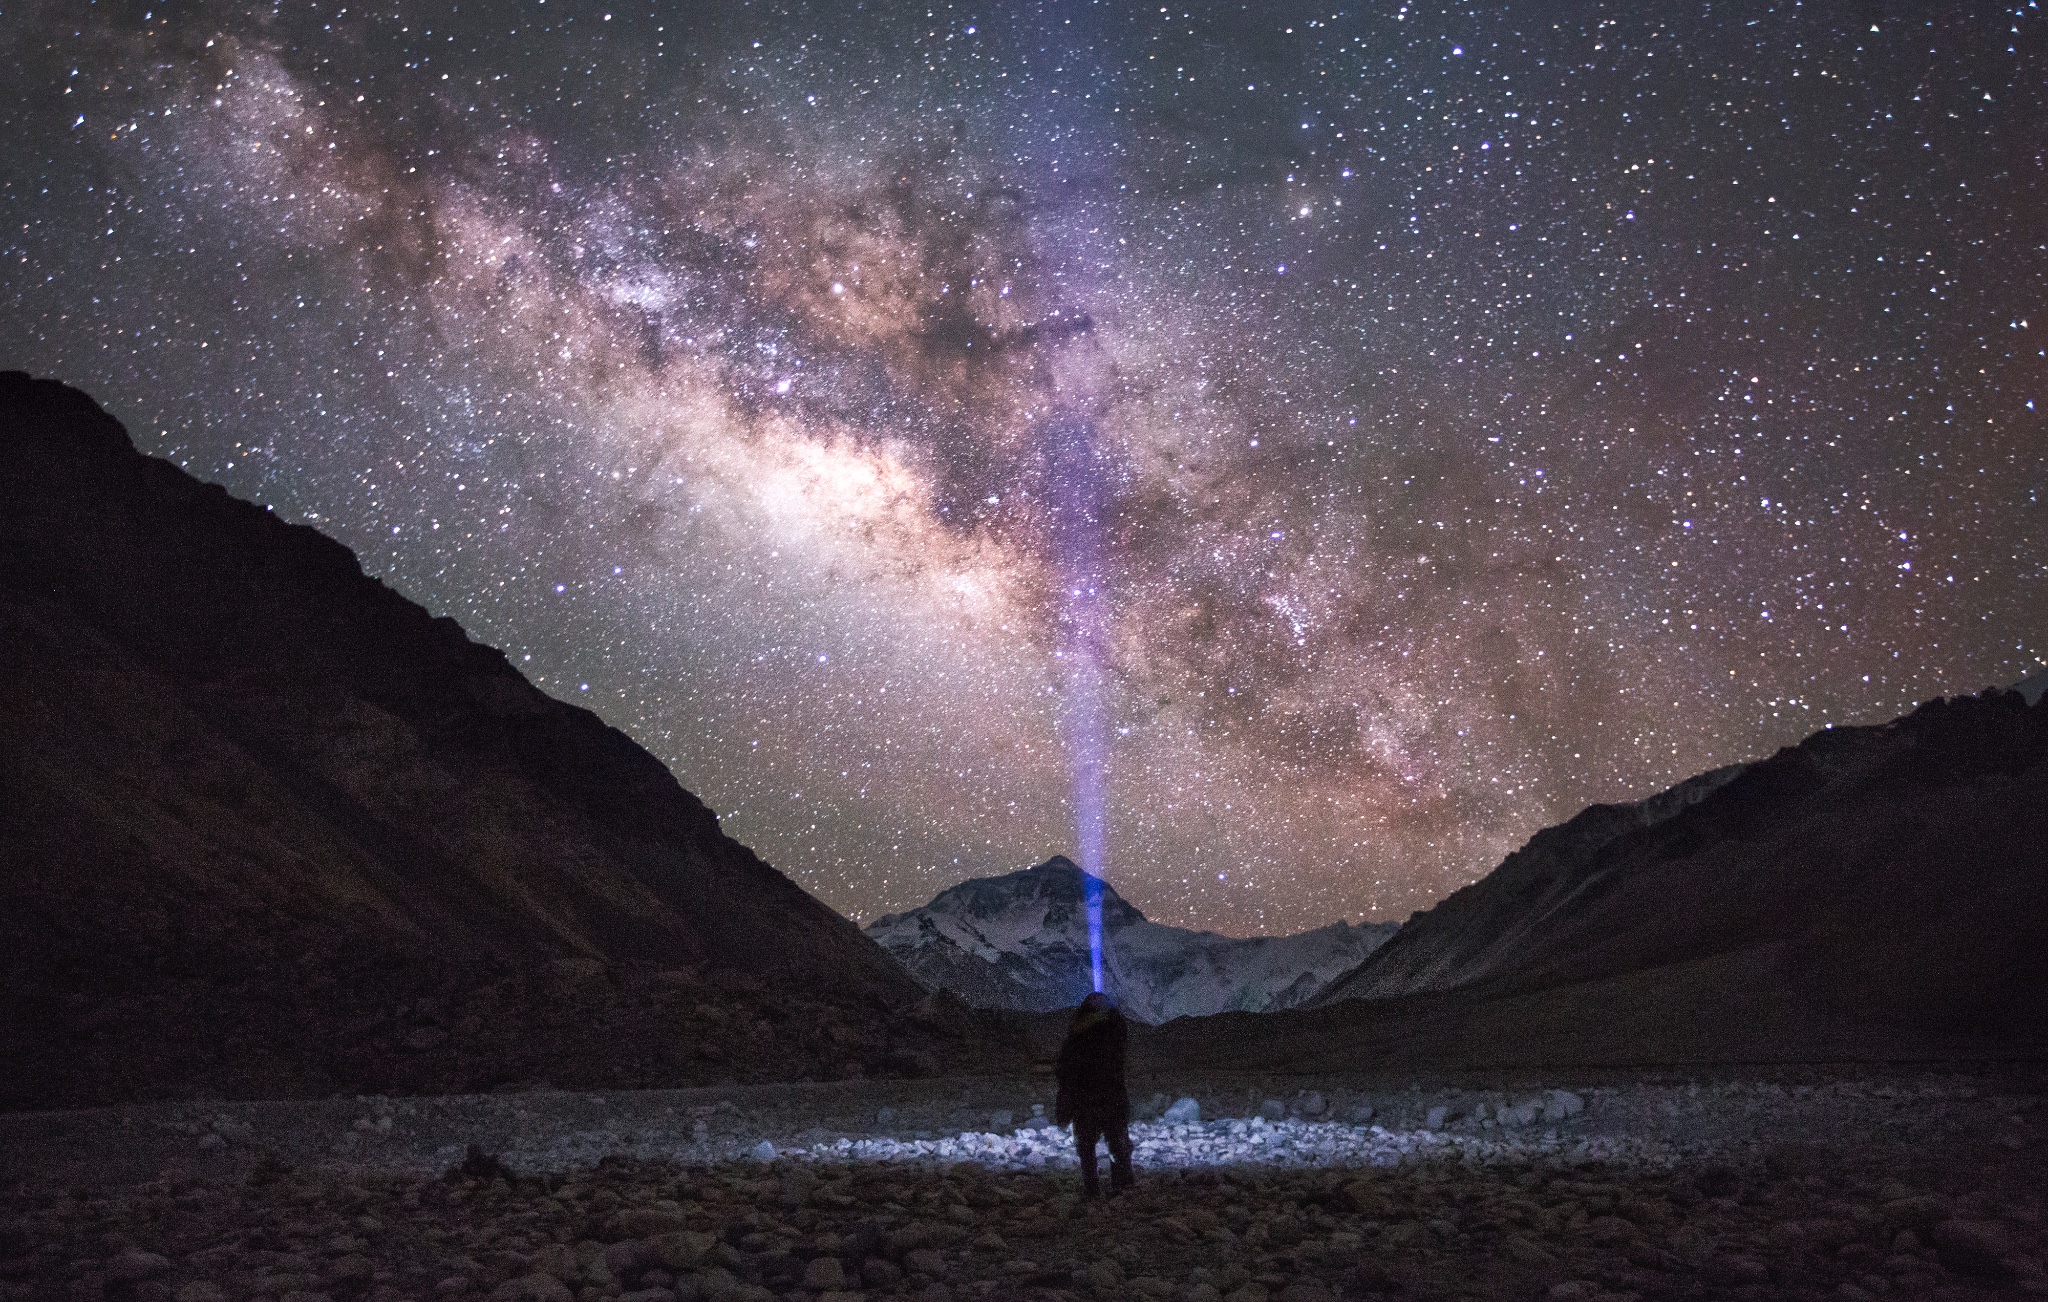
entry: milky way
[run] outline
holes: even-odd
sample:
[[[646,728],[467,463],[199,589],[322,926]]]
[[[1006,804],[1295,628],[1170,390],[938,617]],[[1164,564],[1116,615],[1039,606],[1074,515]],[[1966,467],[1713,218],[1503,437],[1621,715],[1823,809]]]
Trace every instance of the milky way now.
[[[1922,699],[2016,681],[2048,654],[2042,493],[2048,486],[2048,25],[2034,2],[1989,6],[1725,4],[817,6],[542,3],[11,6],[1,15],[0,360],[88,388],[152,451],[348,542],[369,569],[647,745],[772,864],[856,919],[921,902],[946,884],[1075,850],[1077,767],[1100,773],[1105,872],[1155,919],[1240,933],[1406,913],[1477,877],[1543,824],[1787,744],[1826,724],[1881,721]]]

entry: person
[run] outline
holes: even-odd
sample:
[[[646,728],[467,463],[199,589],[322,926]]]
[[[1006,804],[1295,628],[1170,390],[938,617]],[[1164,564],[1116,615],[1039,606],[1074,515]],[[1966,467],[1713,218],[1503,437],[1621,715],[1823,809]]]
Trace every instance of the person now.
[[[1111,1192],[1115,1193],[1133,1187],[1132,1146],[1128,1133],[1130,1110],[1125,1074],[1128,1029],[1125,1018],[1102,992],[1090,993],[1075,1011],[1057,1060],[1057,1091],[1054,1116],[1055,1125],[1072,1124],[1087,1198],[1099,1197],[1097,1141],[1106,1138],[1111,1154]]]

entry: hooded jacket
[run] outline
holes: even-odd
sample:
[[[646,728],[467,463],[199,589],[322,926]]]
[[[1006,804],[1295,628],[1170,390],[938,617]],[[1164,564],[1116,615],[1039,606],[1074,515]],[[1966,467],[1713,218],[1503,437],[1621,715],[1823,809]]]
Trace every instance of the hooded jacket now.
[[[1100,993],[1091,995],[1078,1007],[1058,1056],[1056,1071],[1058,1086],[1054,1114],[1055,1124],[1067,1124],[1079,1117],[1127,1122],[1130,1108],[1125,1076],[1128,1029],[1124,1016]]]

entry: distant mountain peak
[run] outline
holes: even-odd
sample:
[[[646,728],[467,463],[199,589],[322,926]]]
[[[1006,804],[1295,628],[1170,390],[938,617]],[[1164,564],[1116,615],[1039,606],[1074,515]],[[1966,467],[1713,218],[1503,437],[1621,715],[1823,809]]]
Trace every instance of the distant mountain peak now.
[[[1317,994],[1329,980],[1354,966],[1395,932],[1395,923],[1354,926],[1342,921],[1296,936],[1237,939],[1153,923],[1103,880],[1091,876],[1062,854],[1031,867],[992,877],[970,879],[942,891],[923,907],[876,919],[865,930],[927,986],[952,991],[973,1005],[1042,1011],[1073,1006],[1092,988],[1092,967],[1086,917],[1088,883],[1100,882],[1105,984],[1128,1014],[1149,1023],[1225,1011],[1264,1011],[1295,1006]]]
[[[1064,855],[1055,855],[1040,864],[1000,876],[970,879],[943,891],[917,913],[994,921],[999,915],[1021,923],[1027,915],[1038,920],[1038,930],[1065,931],[1073,924],[1085,926],[1086,882],[1095,881],[1100,885],[1104,929],[1117,929],[1146,921],[1144,915],[1122,898],[1106,880],[1092,877]],[[890,920],[886,917],[871,925],[870,930]]]

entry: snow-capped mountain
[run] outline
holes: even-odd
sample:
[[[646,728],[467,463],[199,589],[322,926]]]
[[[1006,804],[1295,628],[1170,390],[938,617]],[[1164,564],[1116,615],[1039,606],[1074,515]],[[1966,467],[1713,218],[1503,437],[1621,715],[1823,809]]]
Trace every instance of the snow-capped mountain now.
[[[1075,1006],[1092,988],[1082,869],[1058,855],[1036,867],[997,877],[973,879],[942,892],[924,907],[875,919],[865,931],[928,986],[951,991],[975,1006],[1044,1011]],[[1294,936],[1235,938],[1152,923],[1105,883],[1102,887],[1105,987],[1128,1016],[1157,1025],[1177,1017],[1233,1011],[1270,1011],[1298,1006],[1359,963],[1398,929],[1395,923],[1349,925],[1342,921]]]

